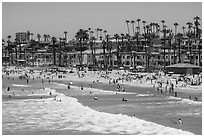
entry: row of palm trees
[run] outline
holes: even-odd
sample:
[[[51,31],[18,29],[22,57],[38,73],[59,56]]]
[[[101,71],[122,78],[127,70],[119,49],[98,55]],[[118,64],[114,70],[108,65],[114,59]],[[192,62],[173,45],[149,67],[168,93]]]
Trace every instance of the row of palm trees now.
[[[122,66],[122,62],[121,58],[124,52],[128,52],[131,57],[131,66],[134,67],[136,54],[139,51],[145,51],[146,59],[146,67],[150,66],[149,65],[149,60],[151,56],[151,49],[153,48],[151,42],[154,39],[162,39],[163,43],[163,51],[165,57],[166,53],[166,49],[173,49],[174,59],[174,63],[176,63],[176,54],[177,46],[179,49],[178,53],[179,59],[179,63],[181,62],[180,51],[180,45],[182,40],[187,38],[192,45],[192,40],[200,41],[201,35],[200,19],[197,15],[194,19],[194,23],[188,22],[187,25],[188,30],[186,32],[184,26],[182,27],[183,33],[177,33],[179,24],[178,23],[174,23],[175,28],[174,32],[166,26],[164,20],[161,21],[161,26],[157,23],[150,22],[149,25],[146,21],[142,21],[143,25],[143,33],[140,24],[141,20],[137,19],[136,21],[132,21],[126,20],[127,28],[128,33],[115,34],[111,37],[107,32],[107,30],[99,28],[95,29],[96,32],[94,37],[94,31],[90,28],[86,29],[88,30],[81,29],[76,33],[74,41],[69,41],[69,44],[67,42],[67,31],[64,31],[64,38],[59,38],[59,45],[57,38],[53,37],[51,38],[52,44],[53,60],[53,64],[56,65],[56,52],[58,52],[60,56],[59,57],[59,65],[61,65],[61,59],[62,51],[74,51],[72,50],[80,51],[80,55],[78,57],[81,67],[83,64],[83,51],[89,48],[91,49],[92,59],[94,65],[97,66],[99,65],[96,59],[96,50],[95,48],[96,40],[100,39],[102,41],[101,48],[103,49],[104,59],[102,63],[105,68],[112,67],[112,51],[115,47],[116,51],[117,62],[118,68]],[[17,51],[18,51],[17,47],[19,47],[20,58],[21,60],[21,48],[19,40],[15,38],[14,44],[11,44],[11,36],[8,36],[7,45],[8,54],[12,54],[13,49],[15,49],[16,55],[17,60]],[[29,46],[31,50],[32,58],[34,57],[35,49],[39,48],[39,43],[37,43],[41,41],[41,35],[37,34],[38,41],[36,41],[31,38]],[[51,35],[48,34],[43,34],[44,41],[48,41]],[[132,25],[132,36],[130,33],[129,23],[133,24]],[[199,57],[200,55],[200,51],[203,47],[199,46]],[[74,45],[71,49],[69,45],[70,44],[70,43]],[[164,57],[164,69],[166,65],[165,62],[166,62]],[[110,41],[115,38],[115,43]],[[143,41],[143,45],[141,45],[141,40]],[[172,40],[175,42],[172,45]],[[33,34],[29,32],[30,35]],[[191,51],[189,51],[191,56]],[[104,33],[104,36],[101,34]],[[159,35],[162,34],[162,36]]]

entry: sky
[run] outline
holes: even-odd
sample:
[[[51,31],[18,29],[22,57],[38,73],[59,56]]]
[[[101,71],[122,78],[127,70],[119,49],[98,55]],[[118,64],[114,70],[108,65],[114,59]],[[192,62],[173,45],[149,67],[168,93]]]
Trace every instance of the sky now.
[[[147,21],[147,23],[154,22],[158,22],[161,26],[161,20],[165,20],[166,24],[169,28],[175,30],[173,25],[176,21],[179,25],[178,27],[178,31],[182,32],[181,26],[186,26],[186,22],[193,22],[193,18],[196,16],[202,17],[202,3],[200,2],[135,2],[98,2],[94,3],[88,2],[75,2],[77,3],[69,2],[2,2],[2,38],[6,40],[8,35],[11,35],[11,40],[15,39],[15,32],[29,31],[28,30],[34,34],[33,38],[37,40],[37,34],[41,34],[41,36],[48,34],[57,38],[64,37],[64,31],[68,31],[67,32],[68,39],[73,39],[76,32],[80,29],[85,29],[92,28],[93,31],[97,28],[102,28],[103,30],[107,30],[108,34],[112,35],[116,34],[127,33],[127,26],[125,20],[135,20],[139,19]],[[132,27],[130,24],[130,33],[132,33]]]

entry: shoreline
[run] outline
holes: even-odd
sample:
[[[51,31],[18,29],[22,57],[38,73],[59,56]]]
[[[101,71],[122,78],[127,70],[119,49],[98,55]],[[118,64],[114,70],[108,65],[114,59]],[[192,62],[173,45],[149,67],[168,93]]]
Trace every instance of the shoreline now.
[[[34,84],[38,85],[41,88],[37,88],[40,89],[43,87],[48,87],[53,88],[53,87],[57,89],[56,91],[59,93],[68,93],[67,88],[60,88],[56,86],[55,85],[53,82],[56,82],[60,84],[65,84],[65,85],[70,82],[73,82],[73,86],[77,85],[75,91],[79,90],[79,88],[83,83],[83,86],[85,89],[90,86],[88,84],[91,82],[89,81],[82,81],[81,79],[78,81],[64,79],[55,79],[49,84],[45,79],[45,85],[41,84],[41,79],[35,79]],[[93,105],[95,104],[90,104],[90,102],[87,103],[86,101],[89,101],[93,99],[93,95],[90,96],[88,91],[86,91],[87,93],[87,95],[75,95],[71,94],[69,95],[68,96],[72,97],[77,98],[79,102],[86,106],[88,106],[93,109],[95,110],[94,106]],[[111,91],[117,91],[116,89],[116,85],[108,85],[108,83],[107,82],[103,82],[101,83],[95,83],[93,84],[93,88],[99,89],[101,90],[105,90],[107,89]],[[134,85],[135,86],[126,85],[124,84],[128,91],[128,88],[136,88],[138,89],[140,87],[141,89],[141,91],[140,92],[144,94],[145,91],[147,91],[147,89],[151,89],[154,90],[153,87],[148,87],[138,86],[138,87]],[[105,98],[108,96],[115,96],[115,95],[102,95],[98,94],[99,98]],[[117,103],[121,104],[121,98],[124,95],[119,95],[119,94],[117,96],[121,96],[117,99],[120,100],[115,103],[118,104]],[[103,103],[107,103],[105,101],[101,104],[98,104],[98,108],[101,108],[99,107],[105,105]],[[22,84],[21,83],[23,83],[26,85],[22,80],[20,83],[18,86]],[[113,105],[114,103],[112,102],[111,101],[109,105]],[[34,86],[32,87],[23,87],[24,88],[33,88]],[[25,97],[19,97],[22,99],[27,98]],[[31,80],[30,79],[31,83],[29,84],[33,85]],[[17,89],[21,89],[22,87],[17,87],[19,88]],[[101,112],[106,112],[103,108],[103,111]],[[132,116],[132,114],[129,114],[129,116]],[[152,92],[154,91],[150,91],[150,93]],[[130,95],[126,95],[124,96],[128,96]],[[87,99],[87,97],[91,97]],[[81,92],[82,91],[78,92],[81,93]],[[67,96],[67,94],[65,94],[66,96]],[[9,81],[11,80],[10,78]],[[123,85],[122,83],[121,85]],[[123,111],[122,113],[124,113]],[[159,93],[158,94],[159,96]]]

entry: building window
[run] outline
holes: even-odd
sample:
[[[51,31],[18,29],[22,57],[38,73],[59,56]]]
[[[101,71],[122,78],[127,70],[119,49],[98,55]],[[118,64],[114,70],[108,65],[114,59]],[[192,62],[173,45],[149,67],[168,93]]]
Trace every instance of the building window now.
[[[127,59],[130,59],[130,56],[127,56]]]
[[[127,61],[126,60],[125,65],[130,65],[130,63],[131,62]]]

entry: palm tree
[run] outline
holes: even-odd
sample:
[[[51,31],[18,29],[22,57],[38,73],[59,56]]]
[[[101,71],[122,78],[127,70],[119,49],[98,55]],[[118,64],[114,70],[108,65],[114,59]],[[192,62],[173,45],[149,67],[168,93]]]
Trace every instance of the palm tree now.
[[[102,31],[104,32],[104,38],[106,38],[107,34],[107,30]]]
[[[44,34],[43,37],[44,37],[44,41],[48,40],[47,39],[47,34]]]
[[[197,27],[201,24],[199,23],[200,17],[196,16],[197,17],[194,17],[195,22],[194,22],[196,29],[196,35],[194,36],[199,37],[199,27]]]
[[[112,56],[113,58],[112,53],[113,43],[112,42],[108,40],[108,44],[107,42],[107,47],[106,47],[109,54],[108,58],[109,62],[109,68],[111,68],[112,70],[113,65],[112,67],[113,63]],[[107,39],[111,38],[110,37],[110,35],[105,36],[107,37]]]
[[[31,46],[31,50],[32,60],[32,64],[34,67],[34,55],[35,51],[34,53],[36,42],[35,40],[31,39],[30,46]]]
[[[80,45],[79,49],[80,47],[79,51],[80,49],[80,55],[79,59],[80,63],[80,67],[82,68],[82,62],[83,64],[82,60],[83,61],[82,53],[84,49],[82,46],[82,42],[83,42],[89,38],[89,36],[87,32],[87,30],[80,29],[76,34],[75,36],[78,41],[79,41],[79,47]]]
[[[5,41],[6,40],[2,39],[2,48],[5,47]],[[4,57],[5,56],[6,57],[6,49],[4,53],[5,53]]]
[[[202,44],[202,41],[200,39],[198,46],[198,48],[199,52],[198,50],[199,58],[199,66],[202,66],[201,57]]]
[[[94,30],[96,30],[96,34],[97,34],[96,38],[98,41],[98,31],[101,29],[98,28],[96,29]]]
[[[146,33],[146,28],[145,30],[146,26],[145,28],[146,21],[142,21],[143,24],[144,34]]]
[[[174,23],[175,29],[175,35],[177,35],[177,27],[179,24],[178,23]]]
[[[185,23],[188,25],[188,33],[190,34],[191,33],[191,29],[193,24],[190,22]]]
[[[31,37],[31,41],[33,38],[33,33],[30,33]]]
[[[139,32],[140,30],[140,21],[142,20],[138,19],[136,20],[138,24],[138,27],[137,25]]]
[[[91,32],[91,28],[89,27],[88,29],[89,39],[92,37]]]
[[[149,25],[150,29],[151,34],[153,31],[153,25],[155,25],[151,22]]]
[[[182,28],[183,32],[183,35],[185,35],[185,31],[186,27],[183,26]]]
[[[67,31],[64,31],[65,39],[65,43],[67,43]]]
[[[140,29],[137,25],[136,29],[136,33],[140,33]]]
[[[119,34],[121,35],[121,47],[122,45],[121,49],[121,53],[120,57],[122,58],[123,53],[125,49],[124,42],[124,38],[126,37],[124,33]],[[120,62],[122,62],[121,60]]]
[[[130,34],[129,29],[129,25],[130,21],[128,20],[126,20],[128,32],[129,36]]]
[[[8,38],[8,41],[10,41],[11,36],[10,35],[6,37]]]
[[[10,35],[6,37],[8,38],[7,42],[8,46],[7,49],[9,49],[11,41],[10,42],[11,36]],[[5,58],[6,56],[6,51],[5,53]]]
[[[53,65],[56,65],[56,52],[55,45],[57,41],[58,40],[54,37],[52,37],[53,49]]]
[[[27,40],[30,41],[30,35],[31,35],[30,31],[27,31],[27,33],[28,39],[25,39],[26,42]]]
[[[90,32],[90,37],[93,37],[94,31],[92,29]]]
[[[103,66],[104,66],[104,68],[106,68],[106,52],[105,51],[106,50],[107,42],[104,40],[102,41],[102,49],[103,49]],[[102,62],[101,62],[102,63]],[[102,65],[102,64],[101,65]]]
[[[93,53],[94,49],[93,46],[94,46],[96,38],[93,36],[91,36],[89,40],[90,40],[89,44],[90,46],[92,57],[92,61],[95,67],[97,64],[94,52]]]
[[[168,32],[169,34],[167,38],[169,44],[168,53],[168,57],[170,62],[169,65],[172,65],[171,58],[170,54],[171,56],[171,52],[170,52],[172,49],[171,41],[173,37],[173,35],[172,30],[169,30]]]
[[[62,40],[63,40],[60,36],[59,41],[60,39],[59,48],[59,66],[61,66],[61,62],[62,56],[61,57],[62,52],[61,54],[62,48],[61,49]]]
[[[163,20],[161,20],[163,29],[164,29],[164,27],[165,21]]]
[[[41,35],[39,34],[37,34],[38,43],[40,41]]]
[[[133,19],[131,22],[133,30],[133,37],[135,33],[134,29],[134,25],[135,21]]]
[[[180,33],[177,34],[178,41],[179,43],[178,42],[179,50],[179,62],[177,63],[181,63],[181,56],[180,52],[181,48],[181,44],[180,46],[181,40],[183,35]]]
[[[121,64],[120,59],[120,52],[119,54],[120,50],[119,52],[120,49],[118,41],[119,39],[119,35],[118,34],[114,34],[114,37],[116,41],[117,49],[117,54],[116,52],[117,56],[117,63],[118,69],[120,66],[120,62]]]
[[[16,58],[15,56],[16,60],[16,64],[17,64],[18,56],[17,57],[18,52],[17,54],[18,50],[18,47],[17,49],[18,45],[19,43],[20,45],[20,40],[17,38],[16,38],[14,43],[15,45],[15,54]]]
[[[102,34],[102,30],[104,29],[99,29],[100,33],[100,37],[99,37],[102,42],[102,37],[103,39]]]

